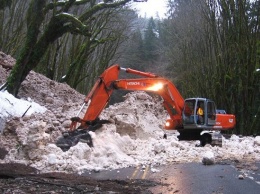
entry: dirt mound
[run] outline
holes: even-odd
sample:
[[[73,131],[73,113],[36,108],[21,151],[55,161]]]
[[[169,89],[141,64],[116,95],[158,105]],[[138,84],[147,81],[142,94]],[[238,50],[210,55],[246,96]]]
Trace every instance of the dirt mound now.
[[[55,112],[59,108],[65,111],[71,106],[76,106],[81,103],[83,98],[84,100],[84,95],[77,92],[66,84],[59,83],[49,79],[46,77],[33,71],[31,71],[24,82],[23,82],[18,94],[19,98],[23,98],[26,99],[30,98],[37,103],[43,106],[45,106],[50,110]],[[7,76],[8,76],[13,65],[15,64],[16,60],[10,56],[0,51],[0,84],[3,84],[6,80]]]
[[[77,108],[77,105],[79,105],[83,103],[84,95],[82,95],[76,91],[66,84],[56,82],[52,80],[51,80],[44,76],[33,71],[31,71],[24,82],[23,82],[20,90],[18,94],[19,97],[27,99],[30,98],[34,101],[47,108],[53,112],[55,113],[58,112],[65,112],[72,108],[73,110]]]
[[[25,155],[28,155],[28,150],[32,148],[36,148],[42,145],[56,141],[57,137],[61,136],[61,132],[68,130],[70,123],[70,117],[75,116],[84,99],[84,96],[71,88],[66,84],[58,83],[53,81],[38,73],[31,71],[24,81],[18,94],[19,98],[34,102],[48,109],[43,114],[39,113],[27,114],[23,117],[6,117],[1,116],[1,124],[5,123],[3,133],[0,137],[0,145],[2,152],[0,153],[13,152],[19,152],[17,159],[26,158]],[[10,67],[15,63],[15,59],[11,58],[12,57],[1,52],[0,57],[1,64],[0,67],[0,84],[3,84],[10,72],[10,68],[5,67]],[[14,106],[14,104],[10,103]]]

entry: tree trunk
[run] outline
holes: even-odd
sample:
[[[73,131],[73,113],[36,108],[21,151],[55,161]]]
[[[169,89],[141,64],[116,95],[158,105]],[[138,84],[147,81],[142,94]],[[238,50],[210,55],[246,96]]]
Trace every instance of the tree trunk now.
[[[27,36],[25,44],[16,63],[16,64],[12,70],[10,75],[7,80],[7,88],[6,86],[7,91],[17,97],[18,91],[22,82],[26,77],[32,68],[31,67],[33,62],[34,62],[33,58],[36,51],[34,47],[37,42],[37,40],[39,32],[39,28],[42,23],[44,19],[43,7],[45,6],[46,2],[46,0],[40,0],[36,1],[31,1],[28,12],[27,17]]]
[[[15,96],[17,96],[21,84],[25,79],[29,72],[36,67],[41,59],[44,55],[48,48],[50,44],[67,32],[71,30],[71,29],[63,26],[63,18],[54,16],[49,23],[41,38],[37,41],[39,30],[39,26],[43,20],[39,20],[39,16],[37,17],[33,14],[34,18],[28,17],[28,20],[33,20],[29,24],[26,43],[16,63],[16,64],[12,70],[10,75],[7,80],[7,86],[6,88],[8,92]]]

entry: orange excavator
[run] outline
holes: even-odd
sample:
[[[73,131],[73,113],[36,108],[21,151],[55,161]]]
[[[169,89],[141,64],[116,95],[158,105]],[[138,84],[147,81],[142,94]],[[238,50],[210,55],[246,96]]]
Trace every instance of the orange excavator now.
[[[64,151],[68,150],[72,146],[76,145],[79,141],[87,143],[89,146],[93,146],[92,140],[89,131],[94,131],[100,127],[103,124],[109,122],[106,120],[100,120],[99,116],[108,103],[114,90],[121,90],[142,91],[151,92],[160,95],[163,100],[163,105],[169,115],[169,119],[166,120],[164,129],[169,130],[176,130],[180,133],[179,140],[200,140],[202,147],[207,143],[212,143],[214,139],[212,133],[213,132],[226,130],[234,128],[236,120],[234,115],[230,114],[221,114],[217,113],[216,105],[212,100],[204,98],[189,98],[185,100],[183,98],[173,83],[169,80],[152,73],[139,71],[128,68],[123,68],[118,65],[113,65],[107,69],[101,74],[93,87],[85,99],[83,104],[76,117],[71,118],[71,122],[70,131],[66,132],[55,144]],[[141,76],[141,78],[129,79],[118,79],[120,71]],[[78,116],[82,111],[86,105],[87,109],[83,118],[79,118]],[[166,133],[163,138],[167,138]],[[198,113],[198,109],[200,109],[200,113]]]

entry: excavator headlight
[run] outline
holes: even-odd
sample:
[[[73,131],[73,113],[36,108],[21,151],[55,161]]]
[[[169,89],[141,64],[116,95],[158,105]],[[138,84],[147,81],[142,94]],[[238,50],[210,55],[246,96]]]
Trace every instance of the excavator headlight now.
[[[168,120],[165,124],[166,127],[170,127],[170,122]]]
[[[158,91],[162,89],[163,88],[163,84],[162,83],[158,83],[149,88],[147,89],[154,91]]]
[[[171,119],[167,119],[165,124],[164,128],[169,130],[170,128],[170,130],[173,129],[173,125],[174,127],[173,122]]]

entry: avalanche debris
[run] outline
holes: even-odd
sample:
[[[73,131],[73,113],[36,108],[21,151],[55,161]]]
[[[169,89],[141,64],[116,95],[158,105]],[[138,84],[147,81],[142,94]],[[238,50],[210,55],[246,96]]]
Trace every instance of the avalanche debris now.
[[[16,162],[27,164],[38,169],[40,172],[51,172],[55,171],[64,172],[73,172],[82,173],[87,170],[93,170],[97,171],[105,169],[114,169],[140,165],[149,165],[153,166],[171,163],[196,162],[202,162],[205,164],[212,164],[222,160],[255,161],[260,161],[260,136],[254,137],[239,137],[233,134],[230,139],[224,138],[222,147],[213,147],[209,145],[202,147],[196,147],[197,141],[178,141],[177,137],[178,133],[174,131],[167,131],[168,139],[163,139],[163,123],[167,117],[166,111],[163,109],[162,102],[158,96],[153,96],[143,92],[136,92],[128,93],[125,97],[125,101],[117,104],[111,105],[103,111],[100,117],[102,119],[109,119],[113,123],[104,125],[94,133],[90,134],[93,140],[94,147],[90,147],[84,143],[79,143],[65,152],[64,152],[53,143],[60,137],[62,132],[68,130],[70,122],[70,118],[76,115],[85,97],[84,95],[80,94],[65,84],[55,82],[37,73],[31,71],[27,78],[23,83],[20,91],[18,95],[21,99],[16,99],[6,92],[0,92],[0,118],[2,133],[0,136],[0,149],[6,151],[4,155],[0,157],[0,163]],[[0,67],[0,84],[4,83],[10,70]],[[32,106],[22,118],[23,113],[27,110],[28,106]],[[84,116],[84,110],[80,116]]]

